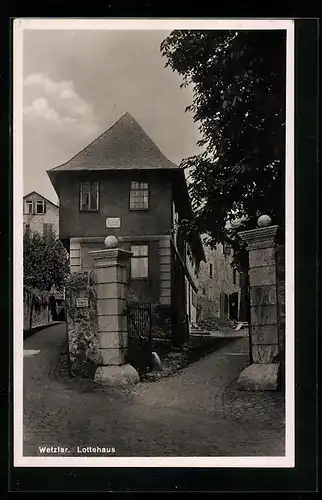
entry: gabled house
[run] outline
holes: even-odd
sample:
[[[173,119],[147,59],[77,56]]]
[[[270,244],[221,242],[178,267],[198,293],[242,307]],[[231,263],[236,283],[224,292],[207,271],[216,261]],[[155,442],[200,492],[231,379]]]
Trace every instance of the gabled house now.
[[[33,191],[23,197],[23,224],[24,232],[28,231],[42,235],[54,235],[59,236],[59,207],[54,203],[36,191]],[[30,306],[30,301],[24,300],[24,330],[28,330],[40,326],[44,326],[56,320],[64,319],[64,302],[62,293],[52,288],[51,293],[50,304],[41,306],[38,310]],[[57,306],[58,317],[55,313],[53,308]]]
[[[34,191],[23,197],[23,221],[24,231],[28,230],[42,234],[54,233],[58,235],[59,231],[59,207],[51,201]]]
[[[205,258],[202,242],[198,234],[185,235],[178,227],[181,220],[191,218],[192,213],[184,171],[168,159],[164,155],[130,114],[126,113],[110,128],[70,160],[48,171],[48,175],[59,198],[60,223],[59,230],[60,238],[69,252],[72,272],[92,269],[93,262],[89,254],[91,250],[104,248],[104,239],[109,233],[117,236],[121,247],[132,252],[129,274],[130,297],[149,302],[154,306],[153,326],[163,331],[180,331],[185,335],[185,323],[195,324],[197,297],[197,276],[200,262]]]

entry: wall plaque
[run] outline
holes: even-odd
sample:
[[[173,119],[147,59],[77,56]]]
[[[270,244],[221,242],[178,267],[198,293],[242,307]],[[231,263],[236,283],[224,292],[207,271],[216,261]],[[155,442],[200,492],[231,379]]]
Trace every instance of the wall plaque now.
[[[76,306],[77,308],[88,307],[88,299],[84,297],[80,297],[82,298],[77,298],[76,301]]]
[[[118,218],[106,218],[106,228],[120,228],[121,226],[121,220],[118,216]]]

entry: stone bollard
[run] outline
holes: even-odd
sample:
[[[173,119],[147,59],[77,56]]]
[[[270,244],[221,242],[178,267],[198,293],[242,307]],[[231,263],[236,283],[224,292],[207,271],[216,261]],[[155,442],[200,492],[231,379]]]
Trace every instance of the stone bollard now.
[[[238,382],[239,388],[245,390],[278,390],[280,383],[281,356],[283,349],[280,336],[281,323],[280,318],[280,297],[278,279],[279,272],[277,267],[276,250],[279,227],[275,225],[270,227],[271,219],[267,216],[261,216],[258,221],[258,229],[240,232],[239,235],[246,244],[249,252],[249,274],[250,296],[250,331],[252,355],[252,364],[241,372]]]
[[[110,386],[117,386],[133,384],[139,381],[139,376],[134,367],[126,362],[126,358],[128,343],[127,320],[126,312],[127,300],[127,270],[131,253],[117,247],[118,241],[115,236],[108,236],[105,240],[106,249],[89,252],[94,259],[97,302],[98,327],[100,350],[102,358],[102,366],[98,367],[95,374],[95,381]]]

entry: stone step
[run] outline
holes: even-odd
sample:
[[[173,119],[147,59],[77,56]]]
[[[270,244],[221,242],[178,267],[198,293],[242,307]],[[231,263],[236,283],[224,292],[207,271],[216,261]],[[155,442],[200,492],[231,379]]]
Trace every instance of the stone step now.
[[[191,329],[190,332],[193,335],[210,335],[211,333],[211,331],[209,330],[195,329]]]

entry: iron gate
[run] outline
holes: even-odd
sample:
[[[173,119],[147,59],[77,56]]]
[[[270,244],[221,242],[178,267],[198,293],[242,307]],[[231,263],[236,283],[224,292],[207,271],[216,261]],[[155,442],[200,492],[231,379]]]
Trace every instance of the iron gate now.
[[[134,366],[139,373],[144,373],[152,369],[152,308],[150,303],[135,301],[128,301],[127,306],[127,318],[128,340],[128,362]]]

